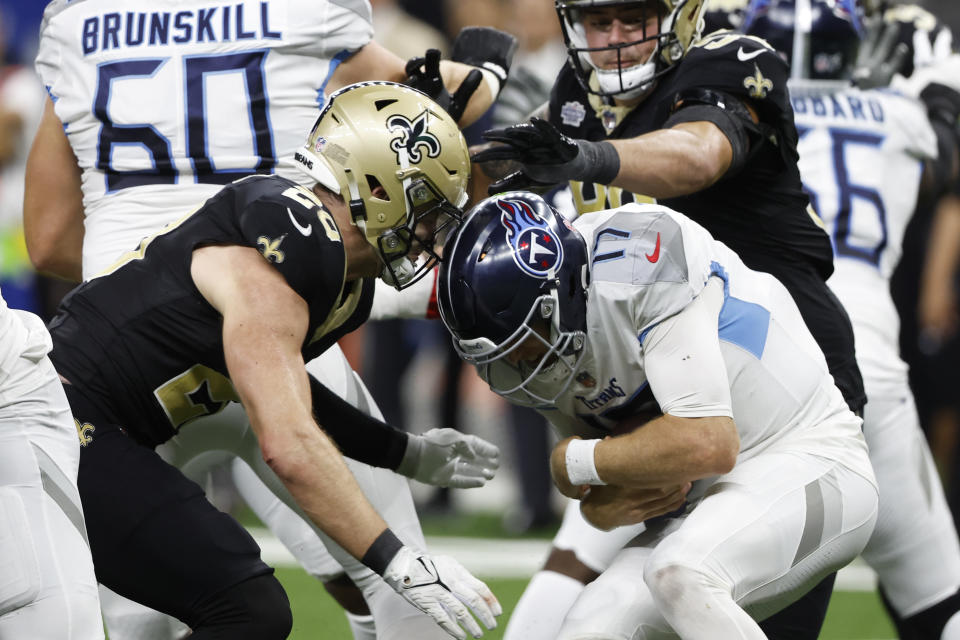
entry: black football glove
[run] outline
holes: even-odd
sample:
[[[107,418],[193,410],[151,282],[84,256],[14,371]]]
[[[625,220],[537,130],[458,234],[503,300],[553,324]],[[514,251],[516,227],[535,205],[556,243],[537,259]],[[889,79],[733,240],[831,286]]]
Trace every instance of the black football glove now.
[[[545,120],[534,117],[529,122],[486,131],[483,136],[486,140],[503,144],[483,150],[471,157],[472,162],[481,163],[495,161],[513,160],[521,163],[522,169],[490,185],[488,191],[491,195],[508,190],[528,188],[541,188],[554,185],[570,180],[608,184],[617,176],[620,166],[619,156],[613,145],[606,141],[596,142],[574,139],[564,135],[556,127]]]
[[[451,60],[480,68],[489,72],[496,78],[496,86],[493,92],[495,99],[499,94],[507,79],[514,54],[517,47],[517,40],[512,34],[489,27],[464,27],[459,33],[454,41],[451,56]]]
[[[408,77],[405,84],[421,91],[429,96],[450,114],[455,121],[459,121],[462,116],[471,97],[483,80],[482,72],[478,69],[474,69],[469,72],[452,96],[446,88],[440,73],[440,51],[435,49],[428,49],[424,56],[416,57],[407,61],[405,68]]]

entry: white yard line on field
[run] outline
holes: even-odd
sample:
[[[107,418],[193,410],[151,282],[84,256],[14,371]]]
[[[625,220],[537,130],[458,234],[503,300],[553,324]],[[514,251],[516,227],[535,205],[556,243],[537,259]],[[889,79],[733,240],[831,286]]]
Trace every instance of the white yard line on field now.
[[[471,572],[482,578],[529,578],[541,566],[549,550],[549,540],[521,540],[453,537],[427,537],[427,546],[432,553],[451,555],[459,561]],[[839,572],[836,584],[837,589],[843,591],[873,591],[876,586],[876,574],[859,559]],[[290,552],[265,528],[249,528],[251,533],[261,548],[263,561],[274,566],[297,566]]]

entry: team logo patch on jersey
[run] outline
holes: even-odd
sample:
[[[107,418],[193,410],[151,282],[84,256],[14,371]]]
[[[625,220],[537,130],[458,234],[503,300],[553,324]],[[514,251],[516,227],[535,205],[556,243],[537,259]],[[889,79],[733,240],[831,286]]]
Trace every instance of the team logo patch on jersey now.
[[[93,439],[92,433],[96,430],[95,426],[89,423],[81,423],[76,419],[74,420],[81,446],[84,447],[91,443]]]
[[[420,162],[422,158],[421,150],[425,150],[428,156],[432,158],[439,156],[441,148],[440,142],[435,135],[428,131],[428,121],[429,113],[425,110],[419,115],[412,122],[402,115],[398,114],[391,116],[386,123],[389,130],[399,130],[399,135],[391,140],[390,147],[397,155],[397,162],[402,165],[401,154],[405,150],[409,162],[415,164]]]
[[[772,81],[764,77],[755,63],[754,68],[755,72],[754,75],[746,77],[743,81],[743,86],[749,91],[749,95],[756,99],[761,99],[766,98],[768,92],[772,90],[774,85]]]
[[[584,105],[577,101],[571,101],[565,103],[561,108],[560,114],[562,123],[568,126],[579,127],[582,123],[586,114],[586,109]]]
[[[507,231],[506,238],[511,247],[514,261],[521,270],[535,277],[545,279],[551,277],[561,267],[563,259],[562,246],[545,221],[539,217],[527,203],[520,201],[498,200],[497,203],[502,212],[501,222]]]
[[[260,249],[261,253],[265,259],[276,264],[282,263],[285,258],[285,253],[279,250],[280,245],[288,234],[282,234],[279,238],[271,239],[266,236],[260,236],[257,240],[257,245]]]

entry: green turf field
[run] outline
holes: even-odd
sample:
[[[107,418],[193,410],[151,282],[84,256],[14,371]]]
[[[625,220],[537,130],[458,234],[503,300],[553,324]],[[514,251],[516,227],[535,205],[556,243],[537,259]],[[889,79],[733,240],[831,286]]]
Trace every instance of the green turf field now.
[[[277,574],[289,594],[294,620],[294,625],[290,640],[347,640],[351,637],[343,615],[319,583],[308,576],[300,569],[277,569]],[[895,638],[895,634],[885,616],[877,596],[872,593],[834,592],[821,640],[886,640]],[[526,580],[506,579],[485,580],[498,597],[504,609],[499,628],[483,636],[494,640],[502,638],[503,627],[525,584]]]

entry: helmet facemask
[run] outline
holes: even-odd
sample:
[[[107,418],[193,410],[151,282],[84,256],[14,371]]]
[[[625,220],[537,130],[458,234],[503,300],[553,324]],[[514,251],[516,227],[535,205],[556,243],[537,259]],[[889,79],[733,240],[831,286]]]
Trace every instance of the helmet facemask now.
[[[380,277],[399,290],[408,287],[428,273],[441,258],[439,249],[445,235],[462,220],[462,207],[466,204],[470,162],[466,144],[456,123],[443,109],[423,93],[399,84],[384,82],[367,82],[351,85],[332,94],[303,147],[293,158],[302,169],[325,187],[340,195],[348,205],[353,224],[359,228],[384,264]]]
[[[523,322],[510,337],[498,344],[485,337],[470,339],[454,338],[454,347],[460,357],[477,368],[494,392],[516,403],[530,406],[551,405],[569,388],[577,373],[579,365],[586,351],[586,333],[581,330],[563,330],[559,319],[560,313],[555,286],[549,292],[537,298]],[[539,358],[532,362],[523,360],[512,362],[509,356],[522,347],[531,343],[544,349]]]
[[[699,37],[705,0],[556,0],[556,6],[570,59],[580,83],[588,93],[626,100],[642,97],[653,88],[655,80],[666,72],[684,56],[691,43]],[[592,12],[603,10],[616,7],[616,17],[628,26],[634,25],[632,31],[637,37],[626,42],[594,47],[588,46],[586,20],[590,20]],[[654,42],[653,50],[643,60],[629,61],[628,49]],[[615,67],[606,68],[597,64],[592,54],[601,54],[613,51],[617,58],[603,60],[608,64],[615,61]],[[612,15],[603,13],[600,20],[604,21]],[[625,57],[629,66],[623,67]]]
[[[373,244],[385,266],[380,277],[388,284],[398,289],[402,289],[416,282],[437,265],[442,258],[442,247],[448,234],[462,221],[462,210],[450,203],[425,177],[406,181],[404,190],[408,208],[407,224],[389,229],[375,236]],[[361,220],[357,224],[366,232],[366,226]]]

